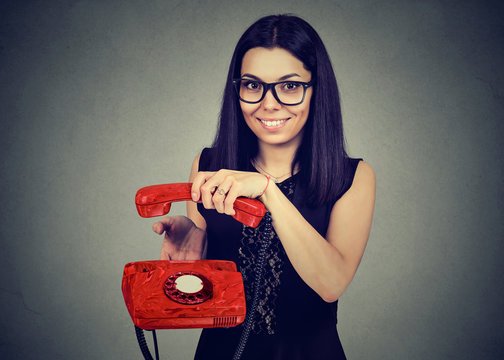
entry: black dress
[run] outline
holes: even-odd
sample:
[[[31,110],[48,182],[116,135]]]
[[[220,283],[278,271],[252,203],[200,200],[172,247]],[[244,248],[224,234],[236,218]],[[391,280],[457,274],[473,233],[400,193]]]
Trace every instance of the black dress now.
[[[325,360],[346,359],[340,342],[336,326],[337,320],[337,302],[327,303],[302,280],[292,266],[279,239],[273,231],[271,242],[268,249],[262,287],[260,293],[255,321],[241,359],[246,360],[305,360],[310,359]],[[257,258],[259,241],[264,226],[262,222],[255,230],[244,225],[227,215],[206,209],[198,203],[198,210],[206,220],[208,245],[207,252],[207,259],[231,260],[235,262],[244,279],[248,314],[253,310],[248,308],[252,301],[251,296],[253,292],[252,285],[256,271],[255,262]],[[237,327],[203,329],[194,360],[232,359],[243,328],[243,323]],[[303,216],[322,236],[326,235],[331,211],[334,203],[329,203],[316,208],[305,205],[305,190],[298,180],[299,176],[295,175],[277,185]],[[351,185],[359,160],[348,158],[345,186],[339,197],[343,195]],[[209,166],[213,149],[204,149],[200,158],[199,171],[217,171]],[[245,171],[257,171],[251,166]]]

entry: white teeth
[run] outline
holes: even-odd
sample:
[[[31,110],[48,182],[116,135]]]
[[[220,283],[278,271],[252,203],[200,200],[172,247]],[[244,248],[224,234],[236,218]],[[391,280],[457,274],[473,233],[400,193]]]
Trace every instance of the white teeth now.
[[[260,119],[261,122],[267,126],[276,126],[280,124],[285,122],[286,120],[287,119],[283,120],[279,120],[271,121],[262,120]]]

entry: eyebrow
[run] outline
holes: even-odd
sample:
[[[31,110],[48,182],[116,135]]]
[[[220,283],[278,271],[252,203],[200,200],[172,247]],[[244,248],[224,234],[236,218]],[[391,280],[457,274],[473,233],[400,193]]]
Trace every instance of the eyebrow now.
[[[283,76],[278,79],[278,81],[281,81],[286,80],[292,77],[302,77],[296,73],[292,73]],[[261,80],[260,78],[254,75],[246,73],[247,74],[243,74],[242,77],[249,77],[256,80]]]

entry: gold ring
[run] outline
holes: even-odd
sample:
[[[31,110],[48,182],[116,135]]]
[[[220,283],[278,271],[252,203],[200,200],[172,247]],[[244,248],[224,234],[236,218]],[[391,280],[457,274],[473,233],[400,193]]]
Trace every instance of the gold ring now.
[[[220,188],[219,187],[218,192],[220,195],[224,195],[226,193],[224,189]]]

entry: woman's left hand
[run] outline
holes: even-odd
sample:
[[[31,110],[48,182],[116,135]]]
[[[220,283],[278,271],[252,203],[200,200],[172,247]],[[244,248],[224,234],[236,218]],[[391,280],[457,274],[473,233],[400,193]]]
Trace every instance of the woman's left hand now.
[[[253,172],[246,172],[222,169],[216,172],[198,172],[193,181],[191,195],[193,201],[201,201],[206,209],[215,209],[220,213],[224,213],[230,215],[235,215],[233,204],[237,197],[256,198],[262,194],[268,183],[267,177],[259,173]]]

